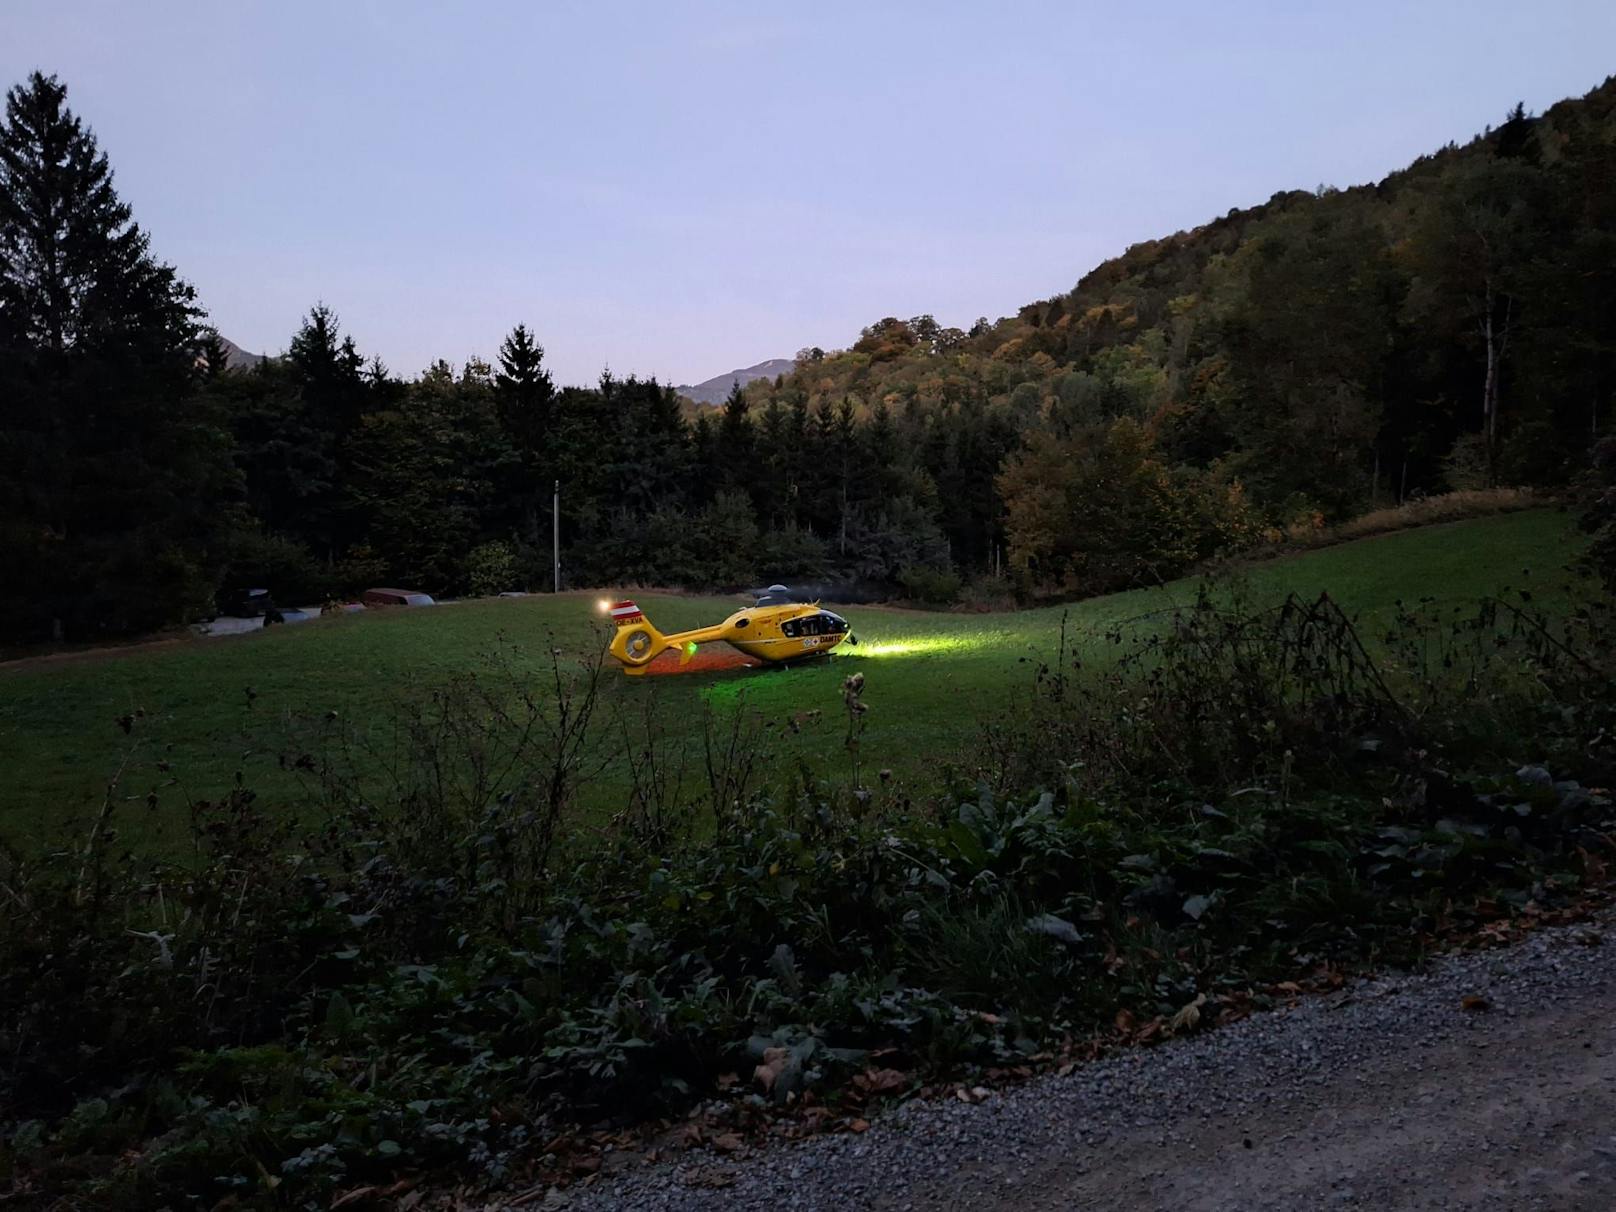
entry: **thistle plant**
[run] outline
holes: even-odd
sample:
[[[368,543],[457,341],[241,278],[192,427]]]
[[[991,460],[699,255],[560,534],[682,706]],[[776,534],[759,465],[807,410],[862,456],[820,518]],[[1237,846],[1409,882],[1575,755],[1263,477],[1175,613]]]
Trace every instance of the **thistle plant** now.
[[[863,798],[867,795],[862,786],[860,758],[860,742],[864,724],[864,716],[869,708],[862,698],[865,680],[862,672],[851,675],[844,679],[841,692],[848,719],[848,728],[844,744],[851,756],[855,794]]]

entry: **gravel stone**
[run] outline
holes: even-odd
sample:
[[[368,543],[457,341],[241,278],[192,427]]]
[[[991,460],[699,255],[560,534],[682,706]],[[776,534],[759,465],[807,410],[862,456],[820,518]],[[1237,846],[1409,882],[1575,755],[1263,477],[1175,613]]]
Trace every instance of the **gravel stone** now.
[[[1609,909],[1583,924],[1541,930],[1505,949],[1441,957],[1420,973],[1383,976],[1195,1036],[1081,1065],[1065,1077],[1045,1075],[971,1106],[958,1101],[912,1102],[876,1119],[868,1132],[773,1145],[733,1160],[699,1153],[599,1177],[544,1204],[571,1212],[704,1210],[995,1209],[1018,1212],[1125,1208],[1251,1212],[1322,1208],[1530,1210],[1616,1207],[1616,913]],[[1484,995],[1490,1010],[1464,1010],[1461,998]]]

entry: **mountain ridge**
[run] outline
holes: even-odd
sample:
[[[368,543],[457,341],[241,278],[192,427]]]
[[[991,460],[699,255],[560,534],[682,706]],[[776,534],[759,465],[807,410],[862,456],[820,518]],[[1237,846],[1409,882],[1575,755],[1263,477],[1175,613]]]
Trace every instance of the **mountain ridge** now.
[[[264,354],[255,354],[245,350],[227,337],[220,334],[219,338],[225,347],[227,368],[234,370],[252,369],[264,361],[269,356]]]
[[[795,360],[787,358],[768,359],[748,367],[731,370],[694,385],[678,385],[675,390],[684,396],[703,404],[718,405],[722,403],[734,384],[738,383],[743,387],[752,382],[761,379],[772,379],[792,372],[796,366]]]

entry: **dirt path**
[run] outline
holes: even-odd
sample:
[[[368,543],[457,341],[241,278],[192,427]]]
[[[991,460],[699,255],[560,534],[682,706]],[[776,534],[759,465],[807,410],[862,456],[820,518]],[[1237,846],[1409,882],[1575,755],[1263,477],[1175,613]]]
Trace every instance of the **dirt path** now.
[[[736,1159],[697,1156],[604,1179],[592,1189],[550,1195],[549,1208],[996,1209],[1018,1212],[1101,1209],[1244,1210],[1271,1209],[1616,1209],[1616,913],[1588,924],[1543,931],[1510,948],[1444,959],[1423,974],[1388,977],[1183,1041],[1096,1062],[1062,1078],[1046,1077],[973,1106],[956,1103],[909,1104],[865,1133],[761,1150]],[[1484,997],[1487,1009],[1465,1009],[1465,997]]]
[[[1190,1210],[1332,1207],[1415,1208],[1477,1207],[1616,1208],[1616,1032],[1612,1023],[1612,988],[1598,995],[1468,1032],[1469,1038],[1430,1049],[1409,1038],[1371,1058],[1356,1073],[1337,1077],[1310,1097],[1282,1097],[1245,1112],[1211,1118],[1196,1114],[1194,1095],[1163,1123],[1115,1138],[1081,1158],[1073,1158],[1056,1135],[1024,1171],[1004,1174],[1002,1191],[968,1206],[1024,1210],[1139,1207]],[[1305,1073],[1271,1074],[1305,1086]],[[1228,1098],[1233,1089],[1210,1092],[1211,1099]],[[945,1191],[936,1190],[941,1207],[952,1202]]]

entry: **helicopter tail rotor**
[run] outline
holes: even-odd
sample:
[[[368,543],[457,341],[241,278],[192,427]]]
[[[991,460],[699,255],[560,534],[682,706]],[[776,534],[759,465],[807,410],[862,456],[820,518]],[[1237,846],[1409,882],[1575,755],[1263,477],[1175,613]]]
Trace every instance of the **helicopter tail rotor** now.
[[[670,646],[668,639],[652,625],[634,601],[624,600],[613,603],[601,603],[617,629],[608,650],[611,655],[625,666],[627,673],[642,673],[647,665]]]

